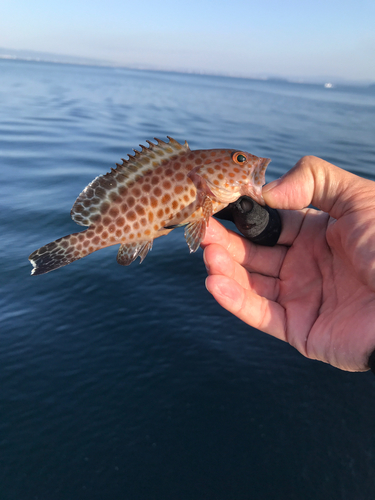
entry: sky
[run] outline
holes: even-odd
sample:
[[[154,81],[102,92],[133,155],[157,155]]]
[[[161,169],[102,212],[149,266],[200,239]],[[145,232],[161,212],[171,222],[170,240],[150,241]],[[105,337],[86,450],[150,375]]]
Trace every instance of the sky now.
[[[41,51],[65,55],[99,59],[115,65],[141,68],[199,72],[254,77],[279,77],[307,81],[319,80],[330,81],[334,79],[363,82],[375,82],[375,0],[157,0],[0,0],[0,48]]]

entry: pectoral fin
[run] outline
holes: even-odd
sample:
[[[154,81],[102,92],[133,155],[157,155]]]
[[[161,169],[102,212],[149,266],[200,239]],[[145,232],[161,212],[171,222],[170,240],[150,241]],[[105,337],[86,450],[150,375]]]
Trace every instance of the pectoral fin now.
[[[188,223],[185,222],[196,210],[200,208],[205,195],[200,193],[198,193],[196,199],[182,210],[174,214],[174,216],[166,222],[164,226],[159,230],[170,229],[175,229],[175,228],[184,226]]]
[[[213,208],[211,200],[206,196],[202,208],[202,218],[197,221],[190,222],[186,227],[185,232],[185,238],[189,247],[190,253],[195,252],[199,247],[201,242],[204,238],[209,219],[213,212]]]

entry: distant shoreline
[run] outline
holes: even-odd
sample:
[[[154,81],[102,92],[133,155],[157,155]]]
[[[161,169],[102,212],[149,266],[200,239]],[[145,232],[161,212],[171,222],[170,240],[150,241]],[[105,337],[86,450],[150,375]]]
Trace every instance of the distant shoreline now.
[[[314,85],[323,86],[328,89],[339,87],[353,87],[375,89],[375,82],[361,82],[359,81],[347,82],[340,79],[323,79],[309,80],[297,79],[273,76],[246,76],[230,74],[178,69],[155,68],[140,66],[128,66],[115,64],[108,61],[104,61],[86,58],[78,58],[71,56],[62,56],[50,54],[32,55],[23,55],[13,54],[9,51],[0,48],[0,61],[9,61],[50,64],[67,65],[127,70],[142,71],[203,76],[234,78],[277,83],[284,83],[304,85]]]

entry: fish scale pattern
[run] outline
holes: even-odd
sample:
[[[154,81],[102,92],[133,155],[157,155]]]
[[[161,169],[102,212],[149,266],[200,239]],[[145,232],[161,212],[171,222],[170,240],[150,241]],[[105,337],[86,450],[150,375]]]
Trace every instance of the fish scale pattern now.
[[[242,153],[246,164],[240,165],[234,162],[232,158],[235,150],[203,150],[191,151],[188,146],[170,138],[168,143],[158,140],[156,144],[149,142],[149,147],[141,146],[142,150],[138,151],[110,172],[93,180],[78,197],[71,211],[72,218],[80,225],[89,226],[85,231],[66,236],[44,246],[31,254],[29,258],[34,267],[32,274],[41,274],[65,265],[104,247],[120,244],[117,260],[121,265],[128,265],[139,256],[142,261],[150,250],[154,239],[167,234],[176,226],[187,225],[185,236],[191,252],[196,250],[204,236],[209,217],[243,194],[261,196],[261,186],[264,182],[264,172],[269,160]]]

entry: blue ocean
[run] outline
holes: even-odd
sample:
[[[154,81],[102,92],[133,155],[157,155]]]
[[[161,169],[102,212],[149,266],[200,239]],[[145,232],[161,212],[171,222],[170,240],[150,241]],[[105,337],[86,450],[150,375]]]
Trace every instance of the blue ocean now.
[[[116,264],[117,247],[106,248],[68,266],[43,276],[30,277],[29,254],[40,246],[80,229],[70,218],[70,210],[78,194],[95,177],[106,172],[146,139],[173,137],[180,142],[187,140],[191,149],[236,148],[273,159],[266,173],[267,183],[288,171],[302,155],[314,154],[366,178],[375,179],[375,88],[337,87],[212,76],[21,61],[0,60],[0,242],[1,273],[0,316],[0,500],[291,500],[328,499],[361,500],[375,497],[375,377],[370,373],[346,373],[319,362],[307,360],[291,347],[244,324],[217,305],[204,286],[206,274],[201,251],[190,255],[181,229],[155,241],[153,249],[141,265],[136,262],[126,268]]]

